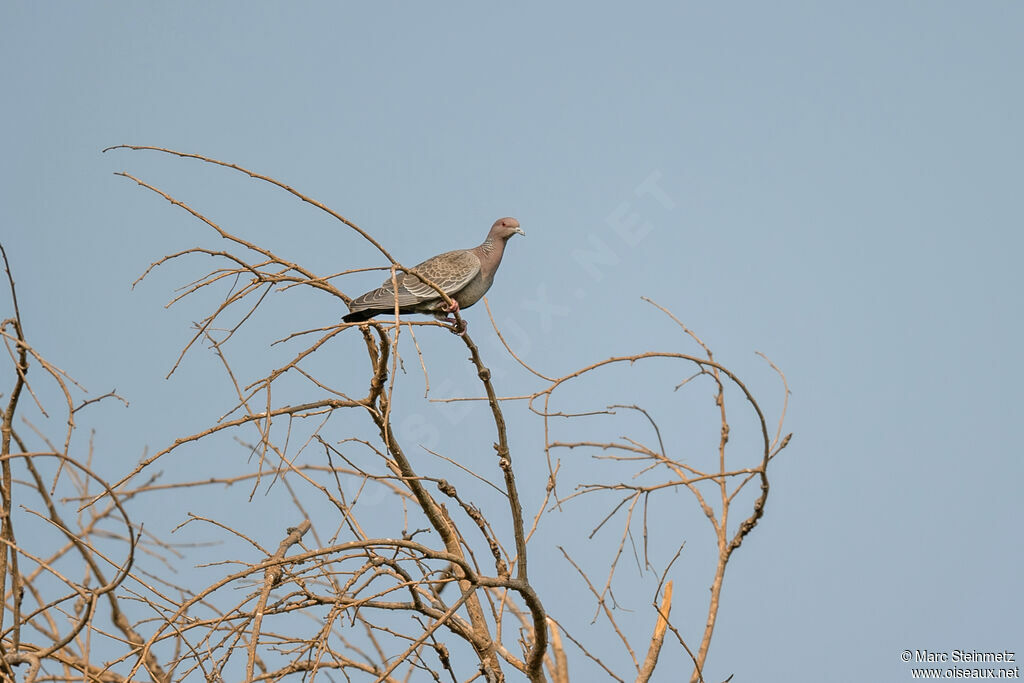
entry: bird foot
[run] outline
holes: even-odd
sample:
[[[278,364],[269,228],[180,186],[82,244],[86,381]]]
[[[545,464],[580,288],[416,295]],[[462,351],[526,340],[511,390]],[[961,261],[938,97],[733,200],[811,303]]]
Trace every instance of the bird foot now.
[[[442,320],[450,325],[450,330],[453,334],[457,334],[459,336],[465,336],[468,328],[468,324],[464,319],[460,326],[458,322],[454,317],[446,317]]]
[[[452,302],[450,306],[446,306],[442,309],[447,313],[452,313],[456,312],[460,310],[460,306],[456,300],[452,299]]]

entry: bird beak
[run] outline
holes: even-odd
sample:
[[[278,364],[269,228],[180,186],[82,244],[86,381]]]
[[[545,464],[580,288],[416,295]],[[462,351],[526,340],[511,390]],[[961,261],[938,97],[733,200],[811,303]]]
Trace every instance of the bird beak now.
[[[517,233],[521,235],[525,236],[526,234],[520,227],[516,226],[514,230]]]

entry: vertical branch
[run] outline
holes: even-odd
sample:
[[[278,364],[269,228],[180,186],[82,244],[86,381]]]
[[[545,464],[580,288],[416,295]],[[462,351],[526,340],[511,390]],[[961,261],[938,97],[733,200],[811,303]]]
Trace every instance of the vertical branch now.
[[[511,583],[527,603],[534,621],[533,628],[534,639],[527,660],[527,674],[533,682],[543,680],[543,662],[547,644],[547,617],[539,599],[529,583],[527,568],[527,551],[522,508],[516,484],[508,443],[506,425],[500,405],[492,384],[490,371],[483,363],[477,347],[468,334],[464,334],[463,338],[471,353],[471,358],[478,371],[478,376],[484,385],[496,428],[498,440],[494,447],[499,457],[499,465],[503,472],[513,523],[513,530],[517,554],[516,560],[517,568],[515,581]]]
[[[554,683],[569,683],[568,661],[559,632],[559,626],[552,619],[548,618],[548,622],[550,630],[551,648],[554,656],[554,660],[551,669],[551,677]]]
[[[428,520],[441,537],[447,551],[461,559],[464,553],[453,522],[443,507],[437,504],[424,486],[394,435],[390,420],[390,393],[374,387],[383,387],[387,373],[387,366],[390,344],[387,334],[379,332],[379,351],[367,333],[368,346],[374,380],[371,395],[376,400],[367,402],[368,411],[379,430],[382,439],[400,475],[413,494]],[[482,606],[471,584],[464,576],[459,579],[460,590],[469,593],[465,603],[474,631],[474,637],[471,642],[483,665],[492,671],[496,680],[503,680],[498,659]]]
[[[255,609],[246,670],[246,682],[253,681],[256,660],[258,643],[264,615],[271,590],[279,584],[284,571],[282,564],[278,563],[268,567],[265,571],[264,581],[259,600]],[[299,542],[312,525],[307,517],[297,527],[290,529],[287,537],[281,541],[277,550],[269,559],[274,560],[281,560],[289,548]]]
[[[467,333],[462,337],[471,353],[471,358],[478,371],[478,376],[484,385],[496,428],[498,441],[493,445],[499,457],[499,465],[503,472],[513,520],[513,526],[517,555],[517,578],[523,581],[528,580],[525,534],[522,509],[512,468],[507,436],[507,428],[500,405],[492,384],[490,370],[484,366],[477,347]]]
[[[725,403],[725,390],[718,367],[711,367],[710,372],[717,386],[715,401],[720,413],[719,462],[719,475],[714,480],[720,490],[721,504],[721,515],[717,522],[711,517],[715,530],[718,553],[714,578],[710,590],[710,598],[704,632],[697,654],[694,671],[691,675],[691,683],[697,683],[706,661],[719,610],[721,593],[724,582],[724,572],[732,551],[727,544],[728,520],[730,505],[727,480],[724,475],[726,471],[726,447],[729,440],[730,432]],[[709,359],[712,359],[711,351],[704,347]]]
[[[5,250],[0,244],[0,250],[9,284],[15,317],[0,324],[0,331],[9,324],[13,325],[18,347],[15,368],[16,379],[0,427],[0,454],[2,471],[0,487],[0,535],[6,542],[0,553],[0,631],[2,631],[6,602],[2,597],[6,595],[7,577],[10,568],[15,630],[14,648],[18,648],[20,591],[15,537],[11,515],[13,490],[13,480],[9,456],[14,418],[21,392],[25,385],[28,368],[27,351],[13,277]]]
[[[673,583],[670,579],[665,585],[662,601],[658,609],[658,617],[647,655],[637,678],[637,683],[647,683],[656,667],[667,629],[672,603]]]

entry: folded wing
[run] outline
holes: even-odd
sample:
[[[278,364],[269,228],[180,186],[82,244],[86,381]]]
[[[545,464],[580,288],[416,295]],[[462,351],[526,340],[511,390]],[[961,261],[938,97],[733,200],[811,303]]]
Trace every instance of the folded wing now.
[[[438,255],[416,266],[416,270],[439,286],[444,292],[450,296],[458,292],[479,275],[481,266],[479,258],[470,250],[458,250]],[[397,293],[397,303],[400,310],[413,311],[422,307],[427,308],[441,299],[436,291],[416,276],[399,272],[394,276],[398,286]],[[374,310],[381,313],[393,310],[396,302],[396,296],[390,276],[379,288],[370,291],[353,300],[350,307],[352,313]]]

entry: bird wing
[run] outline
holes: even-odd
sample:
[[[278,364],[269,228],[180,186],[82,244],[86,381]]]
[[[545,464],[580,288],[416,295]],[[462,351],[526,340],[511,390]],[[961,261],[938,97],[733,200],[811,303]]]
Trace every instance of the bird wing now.
[[[416,266],[415,270],[433,282],[450,296],[458,292],[476,277],[481,269],[481,261],[472,250],[457,250],[435,256]],[[417,277],[408,274],[403,280],[403,286],[409,293],[418,296],[422,300],[439,298],[436,291]]]
[[[415,269],[434,282],[449,296],[458,292],[476,277],[480,271],[480,260],[471,250],[458,250],[435,256],[417,265]],[[400,272],[394,277],[398,285],[397,302],[399,308],[409,307],[433,299],[440,298],[434,289],[415,276]],[[395,306],[396,296],[390,276],[379,288],[370,291],[356,298],[349,307],[354,311],[360,309]]]

